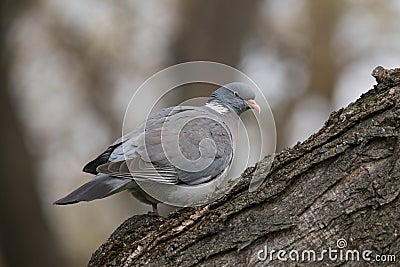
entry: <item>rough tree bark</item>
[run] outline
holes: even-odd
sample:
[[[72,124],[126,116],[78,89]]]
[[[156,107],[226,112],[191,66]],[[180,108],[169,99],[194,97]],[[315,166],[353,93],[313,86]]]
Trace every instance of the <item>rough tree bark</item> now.
[[[343,250],[371,250],[372,254],[366,256],[374,260],[379,253],[395,255],[397,262],[383,262],[378,266],[395,266],[400,260],[400,241],[399,237],[400,221],[400,204],[399,200],[400,170],[400,69],[388,70],[378,66],[372,73],[379,84],[347,107],[332,113],[322,129],[303,142],[276,155],[269,173],[264,169],[269,160],[268,156],[255,166],[247,169],[234,189],[218,201],[201,207],[179,209],[167,218],[138,215],[126,220],[92,256],[88,266],[135,266],[139,265],[160,266],[190,266],[194,265],[211,266],[273,266],[302,265],[306,262],[287,261],[270,260],[260,261],[256,254],[267,245],[268,250],[313,250],[318,253],[327,248],[338,249],[338,240],[345,239],[348,245]],[[307,266],[375,266],[376,262],[363,261],[360,253],[360,261],[332,261],[326,254],[323,261],[311,263]],[[252,175],[266,177],[265,182],[253,193],[248,192],[248,185]]]

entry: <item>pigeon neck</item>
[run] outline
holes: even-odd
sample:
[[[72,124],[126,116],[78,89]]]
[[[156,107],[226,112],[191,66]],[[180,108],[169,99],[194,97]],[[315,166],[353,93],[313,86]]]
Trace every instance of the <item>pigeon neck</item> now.
[[[205,105],[207,107],[211,108],[222,116],[224,117],[224,123],[229,129],[232,136],[232,140],[237,140],[238,134],[239,124],[240,120],[239,119],[239,115],[227,106],[223,104],[217,99],[213,99],[208,101]],[[233,142],[233,143],[235,147],[235,142]]]
[[[212,109],[222,115],[230,112],[231,111],[228,107],[223,104],[218,100],[217,99],[214,99],[210,100],[204,105]]]

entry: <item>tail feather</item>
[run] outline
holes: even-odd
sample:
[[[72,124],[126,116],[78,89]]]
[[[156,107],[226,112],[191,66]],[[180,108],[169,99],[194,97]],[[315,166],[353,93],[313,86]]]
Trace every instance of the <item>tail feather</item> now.
[[[130,183],[134,182],[133,180],[125,178],[117,178],[102,174],[98,175],[88,182],[84,184],[66,196],[54,202],[53,204],[58,205],[65,205],[72,204],[83,201],[90,201],[103,198],[122,191],[126,189]]]

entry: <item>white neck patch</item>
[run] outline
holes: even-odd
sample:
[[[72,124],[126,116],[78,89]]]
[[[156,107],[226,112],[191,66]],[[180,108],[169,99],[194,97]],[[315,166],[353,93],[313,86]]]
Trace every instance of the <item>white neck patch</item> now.
[[[220,114],[224,114],[229,112],[229,108],[228,108],[217,101],[212,101],[207,103],[204,105],[212,109]]]

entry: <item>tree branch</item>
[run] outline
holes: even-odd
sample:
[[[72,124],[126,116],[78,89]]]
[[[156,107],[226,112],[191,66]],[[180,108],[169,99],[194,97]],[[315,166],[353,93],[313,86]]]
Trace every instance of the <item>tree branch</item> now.
[[[400,260],[399,250],[400,246],[398,232],[400,228],[399,197],[400,175],[400,141],[399,137],[400,113],[400,69],[387,70],[378,66],[372,73],[379,84],[347,107],[332,113],[323,128],[302,143],[281,152],[275,156],[271,170],[266,172],[269,156],[253,167],[246,169],[237,185],[224,197],[208,205],[192,208],[179,209],[167,218],[158,218],[145,215],[134,216],[124,222],[92,256],[88,266],[134,266],[139,265],[160,266],[190,266],[194,265],[225,266],[264,265],[270,260],[261,261],[256,254],[266,246],[276,250],[314,250],[318,252],[329,247],[337,249],[336,241],[344,238],[347,242],[347,249],[372,250],[371,260],[378,254],[393,254]],[[266,178],[265,182],[254,192],[248,192],[249,182],[253,175]],[[317,264],[335,266],[340,265],[353,266],[361,263],[354,261],[332,261],[326,257]],[[283,262],[275,259],[268,264],[272,266],[298,265],[302,262]],[[375,262],[362,262],[364,266]]]

